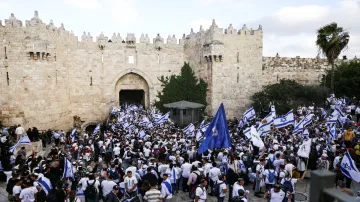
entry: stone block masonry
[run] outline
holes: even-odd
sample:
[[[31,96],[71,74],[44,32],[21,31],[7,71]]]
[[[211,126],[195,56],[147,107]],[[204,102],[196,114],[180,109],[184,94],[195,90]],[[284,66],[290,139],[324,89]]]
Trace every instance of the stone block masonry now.
[[[174,35],[170,35],[165,39],[158,35],[152,41],[147,34],[142,34],[138,41],[134,33],[128,33],[125,37],[115,32],[110,38],[101,33],[98,37],[86,32],[80,37],[75,36],[72,31],[68,31],[62,23],[60,27],[55,26],[52,20],[47,24],[41,20],[37,11],[34,11],[34,17],[24,23],[11,14],[0,27],[0,120],[4,125],[23,124],[26,128],[36,126],[41,130],[52,129],[70,130],[76,124],[86,125],[104,120],[107,116],[109,108],[113,105],[117,105],[121,102],[120,91],[135,90],[143,96],[139,101],[147,107],[151,106],[156,99],[157,92],[163,90],[158,80],[159,76],[167,76],[179,73],[184,62],[189,62],[198,77],[202,78],[209,84],[207,100],[208,106],[206,111],[210,116],[215,113],[220,103],[224,103],[228,118],[239,117],[250,105],[250,96],[261,89],[263,85],[277,82],[280,78],[288,78],[307,83],[317,83],[328,67],[326,61],[322,59],[315,59],[268,57],[263,57],[263,31],[261,25],[257,30],[250,29],[245,25],[237,31],[231,24],[226,30],[217,26],[215,19],[209,29],[204,30],[201,26],[199,32],[192,31],[178,40]]]

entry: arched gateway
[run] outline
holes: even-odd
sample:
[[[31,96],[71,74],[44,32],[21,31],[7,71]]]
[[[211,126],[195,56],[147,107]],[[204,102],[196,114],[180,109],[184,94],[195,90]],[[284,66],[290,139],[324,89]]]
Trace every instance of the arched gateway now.
[[[148,83],[144,78],[144,77],[135,72],[130,72],[121,76],[118,80],[115,85],[115,94],[116,102],[119,104],[128,103],[141,104],[147,108],[149,107],[150,99],[149,85]]]

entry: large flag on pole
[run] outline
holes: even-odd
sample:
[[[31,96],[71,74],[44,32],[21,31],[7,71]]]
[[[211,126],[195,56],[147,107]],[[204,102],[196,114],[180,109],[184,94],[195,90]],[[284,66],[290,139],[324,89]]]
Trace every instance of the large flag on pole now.
[[[274,119],[274,126],[277,128],[281,128],[289,125],[293,125],[295,122],[293,111],[294,110],[290,110],[285,116]]]
[[[271,132],[271,124],[274,122],[267,122],[269,123],[262,124],[258,127],[257,131],[261,137],[264,135],[265,135]]]
[[[259,147],[261,150],[264,146],[264,143],[260,137],[254,126],[252,126],[250,130],[251,138],[251,140],[254,146]]]
[[[93,132],[93,136],[95,136],[100,130],[100,124],[98,124],[94,130]]]
[[[195,127],[191,122],[188,126],[183,129],[183,132],[188,135],[193,133],[195,131]]]
[[[243,115],[243,119],[245,122],[249,122],[250,121],[256,117],[256,115],[255,111],[253,107],[252,107],[246,111]]]
[[[64,168],[63,177],[61,178],[72,178],[74,181],[74,176],[73,167],[70,161],[66,158],[65,157]]]
[[[74,128],[70,135],[71,139],[72,137],[72,142],[76,141],[75,140],[75,138],[76,128]]]
[[[18,145],[23,144],[27,145],[31,145],[31,142],[28,136],[26,135],[22,137],[14,146],[10,147],[10,153],[14,153],[15,150]]]
[[[221,104],[217,112],[206,131],[205,130],[204,136],[205,138],[199,147],[198,152],[200,154],[208,150],[208,149],[219,148],[229,148],[231,145],[231,141],[229,133],[228,124],[227,126],[226,116],[223,104]]]
[[[355,165],[355,164],[347,150],[341,162],[340,167],[341,170],[344,175],[359,183],[360,181],[360,173],[356,166]]]
[[[156,119],[155,125],[158,125],[168,120],[169,118],[170,112],[167,112],[164,116],[160,117],[157,121]]]
[[[298,155],[298,156],[306,158],[309,158],[309,156],[311,149],[311,138],[309,138],[309,139],[301,144],[297,153]]]

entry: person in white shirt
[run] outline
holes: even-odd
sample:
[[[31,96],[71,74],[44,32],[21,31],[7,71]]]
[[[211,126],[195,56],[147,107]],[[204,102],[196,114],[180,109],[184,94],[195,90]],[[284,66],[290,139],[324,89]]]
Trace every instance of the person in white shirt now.
[[[280,165],[284,165],[284,159],[279,158],[281,157],[281,154],[280,153],[276,153],[275,157],[277,158],[273,161],[273,164],[277,173],[279,172],[279,169]]]
[[[224,174],[222,174],[219,178],[219,179],[216,183],[219,187],[220,191],[219,189],[219,196],[217,197],[218,201],[219,202],[223,202],[225,198],[225,196],[228,190],[227,189],[226,182],[225,184],[226,179],[226,175]]]
[[[264,198],[265,200],[270,193],[270,198],[269,202],[282,202],[284,200],[285,196],[285,192],[281,190],[280,185],[274,185],[274,188],[273,188],[269,191],[265,193]]]
[[[101,186],[104,199],[108,193],[109,194],[113,189],[113,187],[117,184],[113,181],[112,176],[109,176],[108,179],[101,182]]]
[[[86,173],[86,175],[80,179],[80,180],[78,184],[78,186],[81,186],[82,191],[85,191],[87,183],[86,185],[86,183],[89,179],[89,173]]]
[[[15,129],[15,133],[17,136],[17,141],[26,133],[25,129],[19,124],[17,128]]]
[[[93,174],[90,174],[88,180],[83,184],[85,184],[85,188],[84,191],[85,191],[87,187],[93,185],[96,189],[98,194],[99,192],[99,188],[100,182],[97,180],[95,178]],[[85,195],[87,201],[93,201],[93,200],[97,201],[99,197],[99,195],[96,196],[95,199],[89,198],[89,197]],[[84,185],[83,186],[84,188]]]
[[[168,179],[168,175],[169,174],[165,173],[163,175],[163,182],[161,184],[161,196],[163,201],[168,201],[172,198],[173,194],[173,190],[174,191],[171,184],[170,180]]]
[[[203,178],[200,182],[200,185],[196,188],[195,193],[195,197],[194,202],[206,202],[207,198],[207,193],[205,188],[208,184],[206,180],[204,179]]]
[[[29,180],[24,183],[26,187],[25,189],[22,189],[19,195],[19,199],[21,199],[21,202],[31,202],[35,201],[35,195],[38,191],[38,189],[36,187],[32,186],[31,181]]]
[[[114,147],[113,152],[115,157],[116,156],[120,156],[120,152],[121,150],[118,144]]]
[[[144,155],[147,159],[148,158],[150,157],[151,150],[148,148],[149,147],[145,145],[144,150],[143,148]]]
[[[138,181],[137,180],[135,176],[133,176],[131,171],[127,171],[127,175],[124,180],[124,183],[126,191],[130,197],[132,197],[136,196],[137,186]]]
[[[265,163],[265,159],[263,158],[261,158],[259,163],[256,167],[256,176],[255,191],[254,195],[257,197],[261,197],[259,195],[261,187],[261,185],[264,183],[261,181],[265,180],[263,178],[264,167]]]
[[[189,186],[187,185],[188,179],[189,178],[192,166],[192,164],[188,163],[188,160],[186,159],[184,165],[183,163],[181,167],[182,175],[182,179],[183,177],[182,182],[183,182],[182,187],[184,192],[187,191],[189,191]]]
[[[173,163],[171,163],[169,168],[167,168],[166,173],[171,184],[173,192],[171,193],[175,194],[175,192],[178,192],[176,184],[177,182],[177,178],[178,174],[177,173],[178,171]]]
[[[296,167],[292,164],[291,164],[289,159],[286,159],[285,162],[285,170],[286,170],[289,175],[290,173],[291,178],[292,176],[292,172]]]
[[[276,171],[273,168],[274,166],[270,164],[269,167],[269,169],[266,169],[263,173],[264,178],[265,180],[266,190],[268,191],[272,188],[276,181],[277,175]]]
[[[217,168],[217,165],[214,161],[213,163],[213,168],[210,169],[209,172],[210,185],[211,189],[212,190],[215,183],[219,178],[218,179],[219,175],[221,175],[221,172],[219,168]]]
[[[244,185],[244,179],[242,178],[238,178],[238,182],[235,182],[233,186],[232,197],[235,198],[233,197],[238,197],[239,195],[239,190],[243,190],[245,195],[250,193],[249,192],[248,190],[245,190]]]
[[[285,178],[281,180],[281,184],[283,185],[283,190],[284,188],[284,186],[286,182],[290,182],[292,186],[292,190],[294,191],[287,193],[286,192],[286,196],[290,199],[289,200],[291,199],[291,202],[294,202],[295,200],[295,186],[294,186],[297,182],[298,180],[291,177],[291,176],[288,172]]]

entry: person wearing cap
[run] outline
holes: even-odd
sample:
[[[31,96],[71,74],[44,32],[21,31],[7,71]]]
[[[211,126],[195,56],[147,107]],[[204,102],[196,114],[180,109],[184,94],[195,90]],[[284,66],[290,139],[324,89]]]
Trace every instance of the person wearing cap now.
[[[161,196],[163,201],[170,201],[168,200],[172,199],[174,191],[170,181],[168,178],[168,174],[166,173],[164,173],[163,176],[163,182],[161,184]]]
[[[119,192],[120,188],[118,185],[114,185],[112,188],[111,192],[106,195],[105,200],[102,201],[106,202],[119,202],[120,200],[117,196]]]
[[[269,202],[283,202],[283,201],[285,197],[285,193],[282,189],[281,191],[281,186],[278,184],[276,184],[272,189],[265,193],[264,198],[265,200],[270,194],[270,198]]]

